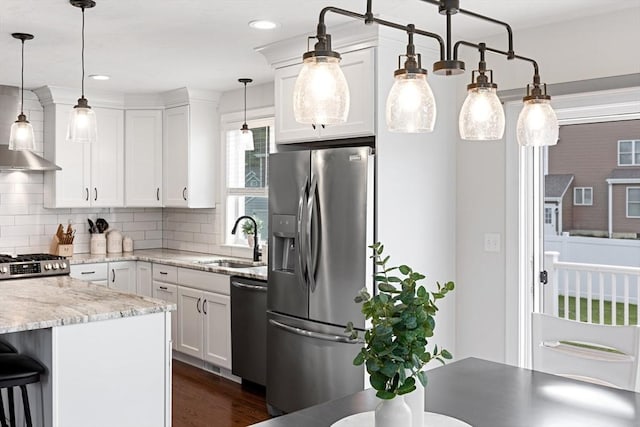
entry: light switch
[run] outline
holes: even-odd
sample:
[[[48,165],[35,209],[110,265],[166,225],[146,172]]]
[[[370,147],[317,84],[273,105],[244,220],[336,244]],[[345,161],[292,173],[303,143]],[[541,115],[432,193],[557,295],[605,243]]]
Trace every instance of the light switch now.
[[[501,252],[501,237],[499,233],[485,233],[484,238],[484,248],[485,252]]]

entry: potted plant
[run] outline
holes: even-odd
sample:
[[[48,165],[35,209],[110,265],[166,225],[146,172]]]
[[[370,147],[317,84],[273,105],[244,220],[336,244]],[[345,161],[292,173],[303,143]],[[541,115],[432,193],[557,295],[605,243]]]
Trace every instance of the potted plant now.
[[[374,260],[378,270],[374,280],[378,290],[376,295],[372,296],[363,288],[354,301],[362,304],[362,312],[371,323],[371,327],[366,330],[364,339],[365,344],[354,360],[355,365],[365,364],[373,388],[377,391],[376,396],[383,400],[376,410],[376,426],[384,425],[378,414],[385,402],[393,400],[403,400],[401,396],[416,390],[416,379],[425,387],[427,383],[427,374],[423,369],[427,363],[434,359],[444,364],[446,359],[452,359],[451,354],[447,350],[436,345],[429,351],[427,347],[435,329],[435,316],[438,310],[437,301],[445,297],[447,293],[454,289],[454,283],[450,281],[442,285],[437,282],[437,291],[430,292],[416,283],[426,277],[406,265],[388,268],[389,256],[383,256],[384,245],[377,243],[371,246]],[[353,329],[353,323],[348,323],[347,330],[353,337],[357,337],[357,331]],[[403,411],[397,407],[392,410],[397,414]],[[394,420],[395,425],[402,425],[398,420]]]
[[[241,227],[242,231],[244,235],[247,240],[249,247],[253,247],[255,241],[253,236],[255,232],[253,222],[249,220],[244,220]],[[256,222],[258,235],[263,226],[263,222],[259,218],[254,215],[252,216]]]

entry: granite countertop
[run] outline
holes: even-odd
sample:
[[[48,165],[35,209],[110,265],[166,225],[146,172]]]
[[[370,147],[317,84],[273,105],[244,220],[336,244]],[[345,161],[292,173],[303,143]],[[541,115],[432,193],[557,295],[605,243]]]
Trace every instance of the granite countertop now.
[[[0,334],[14,332],[105,320],[176,310],[177,305],[150,298],[116,291],[100,285],[95,285],[67,276],[54,276],[0,281]]]
[[[248,260],[221,255],[166,249],[145,249],[127,253],[109,253],[105,255],[81,254],[77,254],[67,259],[71,265],[78,264],[124,261],[144,261],[198,270],[245,277],[261,280],[267,280],[267,267],[264,262],[252,262]],[[227,260],[240,262],[248,266],[245,268],[231,268],[207,264],[208,261],[219,261],[222,260]]]

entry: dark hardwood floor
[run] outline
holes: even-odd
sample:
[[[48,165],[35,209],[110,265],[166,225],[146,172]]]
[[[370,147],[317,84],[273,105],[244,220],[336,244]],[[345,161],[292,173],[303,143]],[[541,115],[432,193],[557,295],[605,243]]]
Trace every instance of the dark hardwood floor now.
[[[173,359],[173,393],[172,422],[173,427],[218,427],[245,426],[265,420],[269,418],[266,407],[264,389],[259,387],[250,387],[241,385],[216,375],[191,366]]]

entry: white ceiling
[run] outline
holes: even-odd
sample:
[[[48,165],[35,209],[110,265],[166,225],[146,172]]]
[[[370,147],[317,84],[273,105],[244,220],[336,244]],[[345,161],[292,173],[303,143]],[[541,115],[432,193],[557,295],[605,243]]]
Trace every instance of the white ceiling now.
[[[279,40],[315,31],[319,10],[330,5],[364,13],[367,0],[96,0],[96,8],[86,10],[86,74],[109,74],[112,80],[105,82],[87,80],[86,85],[88,98],[92,89],[123,91],[129,93],[151,93],[183,87],[224,91],[238,88],[237,77],[252,77],[257,84],[272,81],[272,70],[255,48]],[[30,89],[46,85],[78,88],[80,84],[80,42],[81,12],[66,0],[3,0],[0,15],[0,84],[19,86],[20,79],[20,42],[11,37],[12,32],[27,32],[35,35],[35,39],[25,44],[25,86]],[[628,8],[639,8],[637,0],[460,0],[462,8],[508,22],[514,27],[516,46],[518,29],[600,14]],[[404,24],[412,23],[422,29],[443,34],[445,18],[437,13],[437,7],[419,0],[373,0],[373,12],[387,18],[393,18]],[[454,21],[454,35],[465,37],[482,37],[505,31],[500,27],[463,16],[455,16]],[[247,23],[255,19],[270,19],[278,22],[281,26],[273,31],[261,31],[249,28]],[[326,22],[330,33],[332,25],[350,19],[328,13]]]

